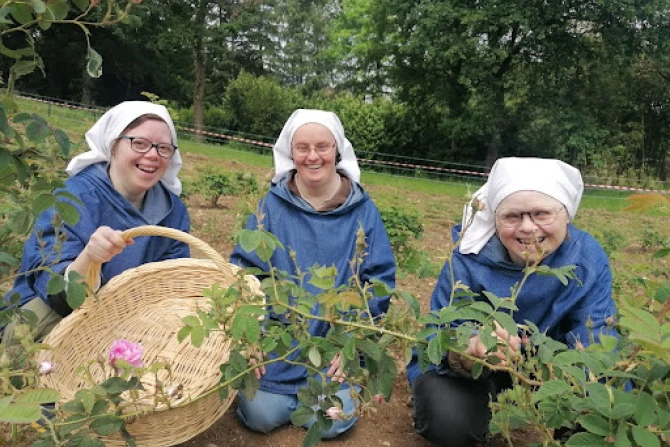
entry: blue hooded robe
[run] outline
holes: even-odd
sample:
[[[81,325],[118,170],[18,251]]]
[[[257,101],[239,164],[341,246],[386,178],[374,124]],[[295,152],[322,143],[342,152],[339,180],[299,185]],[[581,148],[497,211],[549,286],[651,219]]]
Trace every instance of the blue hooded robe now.
[[[43,250],[47,255],[46,266],[57,260],[50,268],[57,273],[63,274],[67,267],[82,252],[96,228],[103,226],[122,231],[144,225],[157,225],[176,229],[186,232],[190,230],[189,215],[183,202],[160,182],[147,191],[143,208],[140,212],[114,188],[108,175],[106,162],[89,166],[66,181],[64,190],[77,196],[83,204],[69,201],[79,211],[79,221],[74,225],[64,224],[63,229],[67,237],[59,254],[54,251],[56,233],[53,223],[56,208],[52,207],[40,216],[30,237],[24,246],[22,263],[13,288],[7,296],[17,292],[21,297],[21,306],[36,297],[41,298],[63,317],[72,311],[61,303],[53,305],[46,289],[51,273],[42,270],[32,271],[45,263],[40,248],[40,240],[45,244]],[[101,267],[101,285],[106,284],[110,279],[126,270],[151,262],[190,256],[188,244],[163,237],[140,237]]]
[[[568,235],[562,244],[540,263],[552,268],[557,268],[572,265],[577,266],[574,272],[579,281],[571,280],[564,286],[557,277],[535,274],[529,276],[517,297],[516,305],[518,310],[512,315],[517,324],[523,324],[527,321],[533,322],[539,329],[553,339],[573,348],[578,340],[586,347],[593,336],[597,338],[602,333],[617,336],[616,332],[606,323],[606,319],[616,315],[616,308],[612,296],[612,278],[608,258],[601,246],[591,235],[568,224]],[[494,235],[478,254],[461,254],[457,249],[453,254],[453,279],[460,281],[480,296],[474,298],[478,301],[488,301],[481,291],[487,291],[499,297],[509,297],[513,286],[522,280],[524,267],[513,263],[499,238]],[[437,311],[449,305],[452,281],[449,266],[445,263],[431,298],[431,311]],[[415,355],[406,371],[411,384],[422,373]],[[429,369],[442,374],[451,374],[447,360],[438,365],[430,365]],[[454,242],[458,240],[461,229],[460,224],[452,230]],[[590,319],[593,325],[590,332],[587,328],[586,323]]]
[[[262,222],[264,229],[274,234],[284,244],[285,250],[277,249],[270,260],[274,267],[291,275],[296,275],[296,268],[288,253],[291,248],[295,251],[298,265],[304,273],[315,264],[322,266],[335,266],[337,270],[336,287],[347,283],[351,273],[349,261],[356,255],[356,234],[360,226],[364,228],[367,246],[359,277],[364,283],[375,278],[395,288],[395,260],[385,227],[378,210],[369,196],[357,182],[351,182],[351,190],[344,204],[331,211],[317,212],[309,204],[289,190],[288,184],[291,174],[287,174],[278,183],[272,185],[262,204],[262,211],[265,217]],[[300,388],[306,386],[308,374],[304,367],[291,365],[284,362],[278,362],[266,366],[266,374],[260,379],[260,390],[277,394],[296,394]],[[270,267],[254,253],[247,253],[237,244],[231,256],[231,262],[242,267],[256,267],[268,272]],[[390,297],[375,297],[368,302],[373,317],[385,313],[389,305]],[[325,337],[330,327],[327,322],[311,320],[309,324],[309,334],[314,337]],[[305,289],[312,294],[317,295],[323,291],[308,283],[309,274],[304,283]],[[252,214],[246,224],[246,229],[258,229],[257,217]],[[281,316],[271,315],[270,317],[282,320]],[[316,307],[312,313],[319,314]],[[297,352],[291,359],[298,357]]]

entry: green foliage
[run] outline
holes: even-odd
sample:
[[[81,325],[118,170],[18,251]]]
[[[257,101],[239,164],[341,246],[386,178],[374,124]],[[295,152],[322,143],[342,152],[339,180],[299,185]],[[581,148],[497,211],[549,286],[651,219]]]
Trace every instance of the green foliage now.
[[[205,170],[202,176],[193,182],[185,182],[184,196],[189,197],[194,194],[200,194],[209,200],[212,206],[217,206],[218,199],[222,196],[227,196],[239,194],[248,196],[258,194],[259,190],[258,181],[254,175],[247,173],[238,173],[231,179],[229,175],[213,168]]]
[[[615,230],[608,230],[604,231],[594,231],[593,235],[598,241],[601,245],[606,253],[610,256],[624,246],[627,242],[626,237],[617,231]]]
[[[302,97],[297,91],[283,87],[275,80],[265,77],[257,77],[243,71],[235,80],[230,83],[223,99],[223,108],[228,116],[227,122],[229,127],[237,130],[259,135],[278,135],[288,116],[297,108],[304,104]]]

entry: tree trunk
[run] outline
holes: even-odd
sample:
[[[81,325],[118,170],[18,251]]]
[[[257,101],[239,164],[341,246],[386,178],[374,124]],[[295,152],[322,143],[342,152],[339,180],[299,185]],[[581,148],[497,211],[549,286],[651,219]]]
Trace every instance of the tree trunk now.
[[[500,152],[502,145],[502,136],[505,124],[505,105],[504,101],[505,93],[502,77],[500,77],[493,87],[495,89],[494,93],[493,109],[495,116],[495,126],[492,132],[490,141],[487,145],[487,153],[485,159],[485,165],[489,170],[495,162],[500,156]]]
[[[206,64],[205,57],[204,44],[206,25],[207,8],[208,4],[207,1],[202,1],[199,6],[196,16],[196,34],[194,50],[194,71],[195,71],[193,104],[194,110],[194,122],[196,133],[196,141],[202,141],[203,118],[205,90]]]

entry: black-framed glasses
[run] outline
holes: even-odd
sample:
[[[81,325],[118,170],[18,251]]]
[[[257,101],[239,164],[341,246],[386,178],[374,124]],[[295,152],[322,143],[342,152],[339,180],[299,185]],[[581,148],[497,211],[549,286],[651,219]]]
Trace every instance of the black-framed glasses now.
[[[309,154],[313,148],[319,155],[324,155],[328,153],[331,149],[336,147],[336,143],[320,143],[314,146],[311,146],[303,144],[298,144],[293,147],[293,151],[298,154],[303,156]]]
[[[158,154],[160,156],[168,159],[172,157],[178,148],[177,146],[169,143],[155,143],[145,138],[141,137],[125,136],[119,136],[119,139],[125,139],[130,141],[130,146],[135,152],[142,153],[146,153],[155,147]]]
[[[528,215],[532,222],[539,226],[544,226],[549,225],[555,222],[559,213],[563,211],[564,207],[558,209],[548,206],[546,207],[536,207],[528,211],[522,211],[507,209],[503,209],[496,212],[496,220],[503,226],[509,228],[517,228],[522,223],[524,215]]]

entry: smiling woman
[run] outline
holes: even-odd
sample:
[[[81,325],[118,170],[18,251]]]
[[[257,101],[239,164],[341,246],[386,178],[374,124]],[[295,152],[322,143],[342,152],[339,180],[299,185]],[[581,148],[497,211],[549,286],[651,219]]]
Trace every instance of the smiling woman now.
[[[550,337],[573,348],[586,346],[604,334],[618,336],[611,323],[616,312],[612,294],[612,276],[606,254],[593,237],[570,224],[578,209],[584,187],[580,171],[558,160],[531,158],[502,158],[494,164],[486,184],[475,193],[471,202],[465,209],[462,224],[453,229],[454,242],[461,239],[450,261],[446,263],[431,298],[431,311],[438,312],[464,298],[455,296],[456,282],[470,289],[474,300],[489,303],[486,293],[508,298],[514,286],[525,280],[524,286],[516,297],[513,319],[517,325],[532,323]],[[432,365],[423,373],[416,357],[408,367],[407,375],[412,387],[416,432],[437,445],[453,447],[471,447],[484,441],[491,418],[489,403],[501,391],[512,385],[509,373],[487,370],[478,379],[473,378],[474,359],[494,356],[499,365],[513,364],[520,356],[523,332],[511,333],[496,322],[491,336],[499,343],[490,353],[480,338],[481,326],[475,328],[465,349],[461,353],[448,352],[439,365]],[[577,279],[564,284],[556,277],[535,274],[525,277],[525,266],[538,265],[554,268],[574,266]]]
[[[110,279],[126,270],[146,263],[189,256],[189,247],[184,243],[165,238],[141,238],[135,243],[121,239],[121,231],[144,225],[159,225],[188,232],[191,226],[185,204],[180,200],[181,184],[177,176],[182,164],[174,124],[165,107],[147,102],[133,101],[119,104],[105,113],[85,135],[89,151],[72,159],[67,168],[70,177],[65,183],[65,190],[78,199],[69,201],[79,211],[79,221],[73,225],[57,226],[56,210],[52,208],[41,215],[35,225],[35,230],[24,246],[22,264],[13,288],[8,295],[18,294],[23,309],[33,311],[39,320],[34,338],[39,341],[64,317],[72,311],[63,292],[52,296],[46,290],[51,273],[39,267],[49,265],[54,272],[67,276],[72,271],[84,276],[92,262],[102,263],[100,285],[106,284]],[[11,343],[13,334],[13,324],[4,330],[3,341]]]
[[[257,229],[260,224],[279,239],[287,251],[276,250],[271,259],[271,267],[287,272],[290,278],[298,278],[315,265],[336,267],[335,287],[348,284],[352,273],[349,261],[356,257],[357,231],[365,231],[366,253],[358,273],[361,282],[366,283],[374,279],[385,282],[389,287],[395,287],[395,262],[390,243],[378,209],[359,183],[360,172],[352,145],[345,136],[343,127],[337,115],[329,111],[298,109],[288,119],[273,149],[276,172],[269,191],[256,215],[252,215],[246,225],[247,229]],[[238,417],[251,429],[266,433],[291,422],[291,413],[300,406],[297,395],[299,390],[307,386],[308,378],[321,376],[296,363],[300,355],[297,351],[285,362],[277,362],[256,370],[261,388],[250,401],[239,393]],[[342,383],[336,397],[329,405],[330,428],[321,430],[321,438],[332,438],[350,429],[356,421],[356,400],[346,382],[340,355],[336,354],[325,362],[328,366],[322,371],[330,380]],[[270,265],[260,259],[256,253],[248,253],[239,244],[232,253],[231,261],[243,267],[255,267],[265,272],[270,272]],[[390,296],[372,296],[368,303],[372,317],[379,318],[388,308]],[[314,319],[307,328],[311,337],[324,337],[331,327],[327,322]],[[310,294],[317,295],[323,291],[309,281],[311,276],[299,282]],[[269,319],[285,323],[289,321],[285,315],[270,314]],[[312,417],[303,427],[312,427],[318,419]],[[318,303],[312,310],[314,315],[320,315]],[[278,357],[273,351],[270,358]]]

